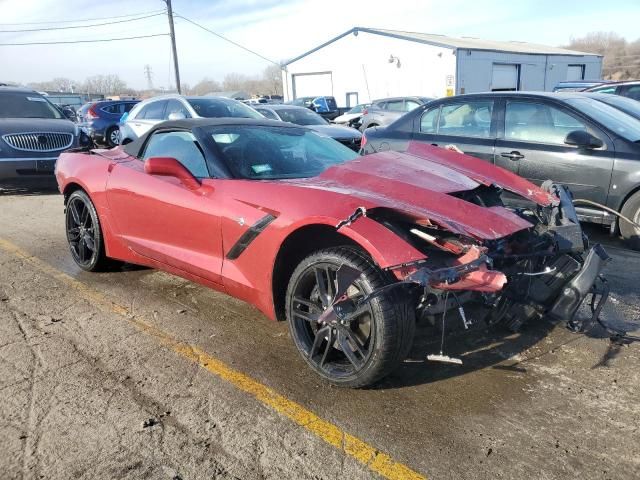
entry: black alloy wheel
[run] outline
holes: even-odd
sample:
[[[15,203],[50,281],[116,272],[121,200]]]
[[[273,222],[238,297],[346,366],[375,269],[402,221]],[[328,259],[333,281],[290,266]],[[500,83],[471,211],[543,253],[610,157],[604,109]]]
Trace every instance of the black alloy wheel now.
[[[89,271],[95,271],[104,268],[108,262],[105,255],[102,234],[96,210],[88,196],[83,190],[76,190],[69,196],[66,206],[66,233],[70,251],[75,262],[80,268]]]
[[[414,328],[413,320],[406,315],[407,308],[399,308],[398,300],[384,294],[364,303],[360,302],[366,295],[387,284],[385,275],[370,259],[354,249],[344,247],[319,251],[303,260],[292,275],[287,293],[286,308],[290,330],[296,346],[307,363],[324,378],[337,385],[355,387],[370,385],[389,373],[406,355],[412,341]]]

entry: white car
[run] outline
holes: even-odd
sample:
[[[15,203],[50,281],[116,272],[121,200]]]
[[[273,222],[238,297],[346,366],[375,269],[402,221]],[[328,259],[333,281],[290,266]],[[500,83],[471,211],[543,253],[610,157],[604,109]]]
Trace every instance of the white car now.
[[[345,113],[337,117],[333,121],[333,123],[356,127],[365,110],[370,104],[359,104],[349,110]]]
[[[155,125],[166,120],[177,120],[189,118],[233,117],[263,119],[262,115],[252,108],[239,101],[229,98],[209,96],[186,96],[174,94],[163,96],[154,97],[138,103],[120,122],[120,141],[123,145],[135,140],[144,134]]]

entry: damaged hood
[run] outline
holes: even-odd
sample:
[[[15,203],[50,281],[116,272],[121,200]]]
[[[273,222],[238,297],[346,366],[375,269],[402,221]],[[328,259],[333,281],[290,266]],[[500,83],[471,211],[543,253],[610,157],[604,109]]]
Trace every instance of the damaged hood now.
[[[452,232],[485,240],[497,239],[533,226],[528,222],[504,207],[482,207],[456,197],[452,193],[472,190],[483,184],[496,184],[511,190],[508,186],[493,181],[490,175],[474,174],[469,167],[466,171],[435,161],[431,161],[420,155],[388,151],[365,156],[328,169],[317,177],[288,181],[307,188],[321,189],[345,195],[357,200],[366,208],[387,208],[395,210],[414,218],[430,221]],[[550,203],[553,197],[528,182],[524,181],[533,191],[544,194],[544,200]]]

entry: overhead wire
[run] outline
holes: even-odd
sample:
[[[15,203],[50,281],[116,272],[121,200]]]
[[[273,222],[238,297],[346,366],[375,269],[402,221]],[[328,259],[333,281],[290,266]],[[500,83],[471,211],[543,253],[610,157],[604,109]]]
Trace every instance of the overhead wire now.
[[[104,17],[98,17],[81,19],[69,20],[40,21],[36,22],[7,23],[0,23],[0,27],[9,26],[31,25],[35,25],[71,23],[77,23],[89,21],[108,20],[152,14],[159,14],[167,12],[163,9],[161,10],[157,10],[125,15]]]
[[[148,15],[140,17],[134,18],[101,23],[97,24],[78,25],[59,27],[52,27],[29,29],[7,30],[0,30],[0,33],[11,33],[34,32],[45,31],[60,30],[75,29],[97,27],[103,26],[130,22],[137,21],[158,16],[164,13],[155,13],[157,14]]]
[[[198,27],[203,30],[216,36],[223,40],[232,44],[250,53],[259,57],[268,62],[276,65],[281,66],[280,63],[266,57],[257,52],[234,41],[204,26],[174,11],[174,17],[180,18]]]
[[[168,36],[168,33],[160,33],[158,34],[154,34],[137,36],[123,37],[100,39],[81,40],[59,41],[26,42],[4,43],[0,43],[0,46],[15,46],[38,45],[68,44],[92,43],[107,42],[138,39],[157,37],[164,36]]]

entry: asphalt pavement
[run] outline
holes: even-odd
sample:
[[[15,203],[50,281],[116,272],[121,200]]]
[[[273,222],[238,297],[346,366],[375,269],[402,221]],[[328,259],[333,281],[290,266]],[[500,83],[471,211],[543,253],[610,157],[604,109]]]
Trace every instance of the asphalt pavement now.
[[[446,338],[446,353],[462,357],[463,367],[425,362],[425,356],[437,349],[431,330],[420,327],[410,358],[389,379],[372,389],[352,390],[329,387],[307,368],[292,344],[285,323],[274,323],[245,303],[163,272],[131,266],[100,274],[84,273],[73,264],[65,240],[62,196],[55,194],[0,194],[0,469],[3,478],[297,479],[415,478],[444,479],[633,479],[640,478],[640,343],[611,341],[600,328],[581,336],[545,321],[529,326],[516,335],[492,330]],[[611,284],[611,298],[603,316],[610,325],[638,334],[640,327],[640,256],[595,226],[588,233],[605,244],[613,259],[606,272]]]

